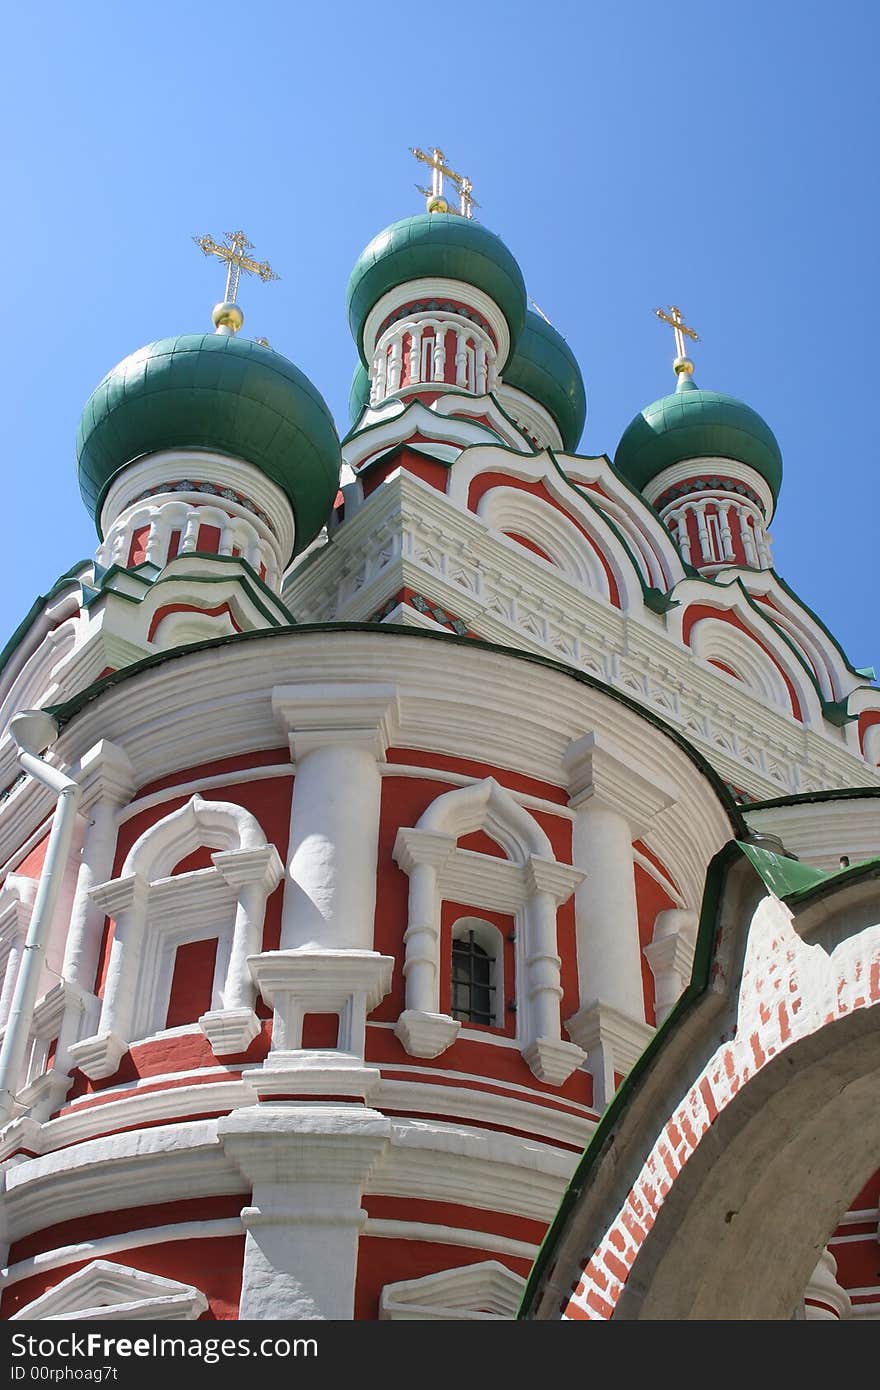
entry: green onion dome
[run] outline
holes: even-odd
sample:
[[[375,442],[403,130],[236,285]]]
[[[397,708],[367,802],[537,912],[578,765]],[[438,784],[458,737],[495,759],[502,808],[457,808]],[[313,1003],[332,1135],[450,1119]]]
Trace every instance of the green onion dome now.
[[[502,374],[503,384],[521,391],[542,405],[557,423],[566,451],[573,452],[579,442],[586,418],[587,406],[584,384],[578,363],[566,341],[541,315],[527,309],[525,324],[513,354]]]
[[[295,554],[310,544],[325,523],[337,492],[341,458],[337,433],[328,407],[314,385],[285,356],[252,341],[222,334],[193,334],[163,339],[146,345],[115,366],[93,392],[84,409],[76,441],[80,492],[91,515],[98,521],[106,491],[121,471],[140,457],[171,448],[204,449],[246,460],[279,486],[292,504],[296,528]]]
[[[349,396],[349,413],[351,424],[355,425],[369,404],[371,391],[371,382],[368,372],[359,361],[353,375]]]
[[[679,377],[676,390],[645,408],[627,427],[616,450],[614,466],[635,488],[643,489],[664,470],[686,460],[711,457],[726,458],[751,466],[768,483],[775,501],[781,488],[782,476],[782,458],[778,442],[766,422],[749,406],[727,395],[698,388],[688,373],[683,372]]]
[[[518,264],[501,239],[473,220],[447,213],[427,213],[400,220],[376,235],[361,254],[351,274],[347,290],[347,308],[350,328],[364,363],[363,330],[372,307],[389,291],[412,280],[441,278],[461,281],[482,291],[498,306],[507,322],[512,345],[516,344],[524,324],[526,312],[526,289]]]

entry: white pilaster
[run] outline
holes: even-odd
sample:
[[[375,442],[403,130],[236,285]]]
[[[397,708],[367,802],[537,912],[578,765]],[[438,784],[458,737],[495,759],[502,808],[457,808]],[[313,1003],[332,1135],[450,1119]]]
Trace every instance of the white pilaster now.
[[[377,1112],[357,1105],[274,1105],[234,1111],[218,1123],[218,1135],[226,1152],[253,1186],[252,1204],[241,1212],[246,1235],[240,1315],[241,1320],[352,1320],[359,1234],[367,1218],[360,1202],[367,1177],[388,1146],[391,1123]]]
[[[104,928],[105,910],[91,895],[92,888],[111,879],[117,838],[118,811],[129,802],[135,790],[135,779],[130,760],[121,747],[102,739],[83,756],[75,777],[83,789],[79,808],[89,822],[82,847],[74,901],[62,967],[62,976],[69,986],[69,1004],[62,1024],[55,1064],[57,1068],[66,1069],[71,1065],[66,1051],[95,1021],[97,1002],[94,993],[99,952]]]
[[[296,772],[291,812],[290,850],[282,921],[281,949],[299,948],[368,950],[372,949],[381,783],[377,765],[400,724],[396,687],[352,684],[285,686],[272,692],[275,718],[287,734]]]
[[[641,837],[652,818],[675,800],[674,789],[648,781],[630,753],[589,732],[571,745],[565,759],[572,792],[569,804],[578,812],[573,825],[573,864],[587,875],[575,894],[580,1009],[566,1024],[569,1034],[582,1046],[602,1049],[593,1025],[583,1026],[595,1005],[610,1008],[644,1029],[645,1017],[638,916],[634,876],[633,841]],[[601,1090],[608,1074],[625,1069],[608,1064],[608,1058],[590,1055],[590,1067]]]

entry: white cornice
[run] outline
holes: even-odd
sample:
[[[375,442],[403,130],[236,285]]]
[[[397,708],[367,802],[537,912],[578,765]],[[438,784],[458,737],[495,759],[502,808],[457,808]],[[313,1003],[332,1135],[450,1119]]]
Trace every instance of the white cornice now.
[[[491,328],[497,344],[499,370],[503,369],[510,351],[510,336],[507,322],[499,306],[486,294],[474,286],[457,280],[437,277],[409,280],[387,292],[372,308],[366,319],[362,337],[364,355],[369,362],[374,351],[380,327],[386,318],[404,305],[423,300],[452,300],[463,304],[481,314]],[[424,310],[425,318],[431,318],[431,311]]]
[[[163,451],[144,456],[126,467],[109,488],[100,514],[100,529],[104,535],[124,511],[146,492],[156,489],[163,483],[191,480],[207,481],[219,488],[228,488],[243,495],[261,509],[270,520],[275,543],[285,558],[292,552],[294,541],[293,511],[290,502],[281,489],[259,469],[244,460],[205,450],[182,449]],[[235,502],[218,496],[206,498],[204,492],[174,492],[173,497],[196,506],[205,506],[207,501],[221,507],[228,506],[257,524],[258,518]]]
[[[749,487],[759,497],[768,525],[772,517],[775,507],[772,491],[761,475],[749,466],[727,458],[707,456],[686,460],[664,470],[642,489],[645,497],[652,506],[663,493],[676,484],[697,477],[728,477]]]

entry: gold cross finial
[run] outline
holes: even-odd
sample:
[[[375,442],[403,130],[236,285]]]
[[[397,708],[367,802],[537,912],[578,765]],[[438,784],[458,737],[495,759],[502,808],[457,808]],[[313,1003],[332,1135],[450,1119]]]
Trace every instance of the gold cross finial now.
[[[267,262],[259,262],[245,254],[253,246],[242,231],[225,234],[228,244],[217,243],[210,235],[192,238],[207,256],[214,255],[227,264],[227,273],[224,302],[215,306],[212,315],[216,331],[234,334],[243,324],[243,314],[237,303],[237,298],[241,273],[258,275],[263,282],[281,279]]]
[[[434,147],[429,154],[417,147],[411,147],[411,152],[417,159],[430,167],[432,171],[432,185],[430,190],[417,184],[417,188],[426,198],[427,212],[451,212],[469,219],[473,218],[473,209],[479,205],[473,196],[473,184],[467,176],[458,173],[448,166],[443,151]],[[444,178],[449,178],[458,189],[460,206],[456,209],[451,207],[444,195],[443,188]]]
[[[694,341],[699,341],[699,335],[691,328],[684,323],[682,312],[678,306],[670,305],[668,313],[660,308],[655,310],[656,316],[673,328],[675,336],[676,348],[676,357],[672,365],[677,375],[684,373],[689,375],[693,373],[694,367],[686,353],[684,340],[685,336]]]

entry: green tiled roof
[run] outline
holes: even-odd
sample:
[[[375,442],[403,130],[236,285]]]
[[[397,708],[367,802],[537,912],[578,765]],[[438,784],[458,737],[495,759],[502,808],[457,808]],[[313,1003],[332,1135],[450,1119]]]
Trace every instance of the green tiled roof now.
[[[327,405],[313,384],[286,357],[250,340],[217,334],[195,334],[163,339],[144,346],[115,366],[93,392],[82,413],[77,440],[79,483],[84,502],[96,521],[109,485],[127,465],[143,455],[174,448],[205,449],[246,460],[275,482],[290,499],[296,519],[296,553],[310,543],[327,519],[337,490],[341,458],[337,433]]]
[[[482,290],[500,308],[508,324],[512,346],[516,343],[524,325],[526,310],[526,289],[518,264],[501,239],[476,222],[454,214],[428,213],[398,221],[377,234],[362,252],[352,272],[347,289],[347,306],[350,329],[364,362],[362,331],[372,307],[390,290],[409,281],[424,278],[456,279]]]
[[[730,396],[698,388],[689,375],[681,374],[675,392],[649,405],[632,421],[623,434],[614,457],[615,468],[634,486],[642,489],[665,469],[686,460],[710,457],[728,458],[753,467],[768,483],[775,499],[778,495],[782,480],[782,457],[776,438],[766,422],[750,407]]]
[[[515,351],[502,374],[502,383],[522,391],[545,407],[559,427],[565,450],[573,452],[579,442],[586,418],[587,404],[583,379],[577,361],[565,340],[541,315],[528,309],[523,330],[517,342]]]

